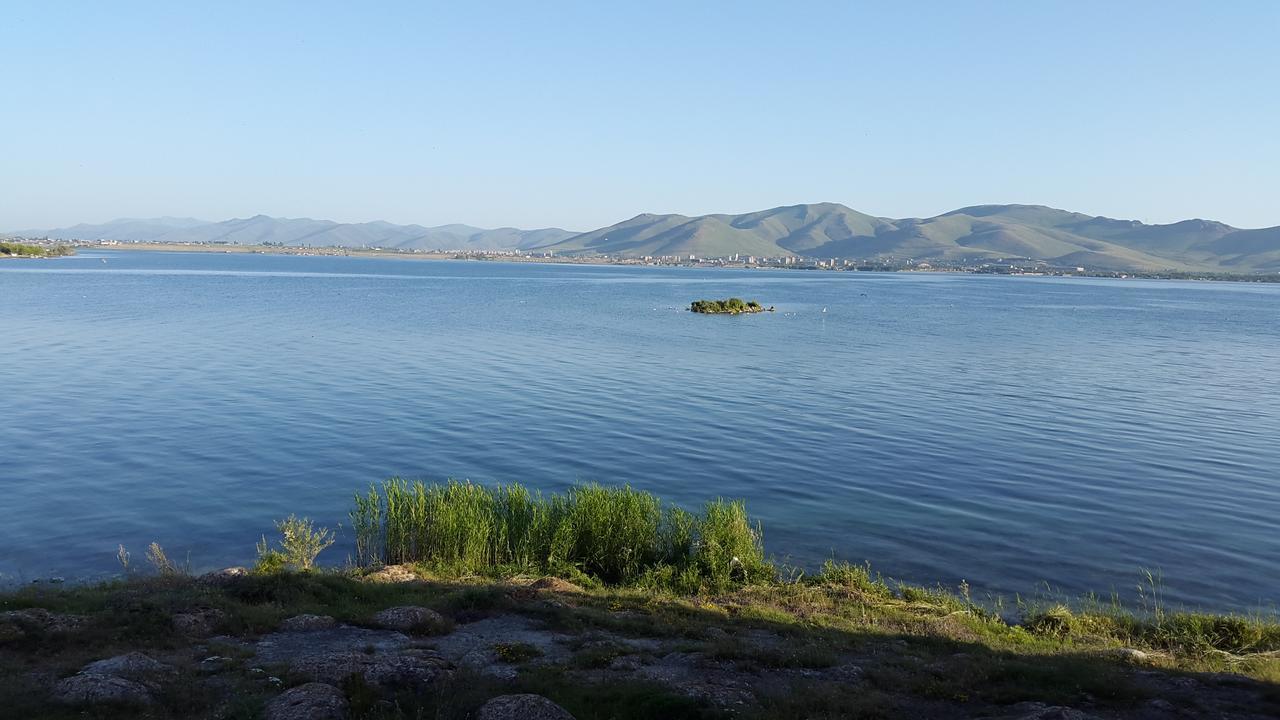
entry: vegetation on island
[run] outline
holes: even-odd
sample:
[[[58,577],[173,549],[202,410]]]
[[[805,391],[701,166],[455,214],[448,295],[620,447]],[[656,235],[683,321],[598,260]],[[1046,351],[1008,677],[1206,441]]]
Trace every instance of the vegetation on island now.
[[[739,298],[733,297],[723,300],[696,300],[691,303],[690,310],[695,313],[712,314],[725,314],[758,313],[766,310],[761,304],[754,300],[744,301]],[[772,305],[767,311],[773,311]]]
[[[29,257],[36,258],[68,256],[74,252],[69,245],[42,245],[5,241],[0,241],[0,257]]]
[[[466,482],[435,484],[391,479],[357,495],[343,539],[356,549],[344,567],[325,567],[316,560],[335,540],[335,531],[293,516],[277,523],[278,540],[258,543],[259,563],[250,571],[193,577],[156,543],[145,552],[150,571],[133,564],[125,547],[117,552],[124,576],[98,585],[31,585],[0,596],[0,705],[17,717],[82,718],[86,707],[53,702],[61,683],[93,673],[85,663],[133,651],[161,661],[166,669],[136,687],[148,704],[94,704],[86,709],[95,718],[274,717],[270,705],[284,691],[316,681],[316,668],[339,657],[352,674],[332,684],[353,718],[471,718],[490,697],[532,692],[554,700],[578,718],[1096,717],[1215,716],[1266,717],[1280,712],[1280,624],[1274,614],[1241,615],[1188,612],[1164,606],[1159,577],[1146,575],[1138,606],[1127,608],[1115,597],[1066,603],[1057,598],[975,599],[968,588],[923,587],[891,581],[862,566],[832,560],[813,573],[772,560],[764,554],[762,530],[739,501],[713,500],[690,512],[635,488],[583,485],[544,495],[518,484],[487,486]],[[321,655],[263,659],[263,650],[306,637],[297,625],[336,623],[360,628],[349,654],[333,655],[332,636],[316,631]],[[416,613],[408,648],[388,651],[385,616],[408,607]],[[450,667],[424,684],[398,685],[427,661]],[[1086,714],[1035,715],[1040,705],[1072,707]],[[382,657],[396,672],[359,671]]]

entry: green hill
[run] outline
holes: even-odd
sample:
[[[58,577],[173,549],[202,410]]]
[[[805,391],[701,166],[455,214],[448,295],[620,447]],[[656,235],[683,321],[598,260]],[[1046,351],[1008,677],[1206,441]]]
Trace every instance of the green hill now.
[[[710,258],[744,256],[877,260],[886,259],[965,263],[1029,259],[1060,267],[1084,266],[1091,270],[1152,271],[1280,272],[1280,227],[1244,231],[1216,221],[1196,219],[1161,225],[1082,214],[1038,205],[980,205],[961,208],[934,217],[893,219],[866,214],[834,202],[776,207],[751,213],[692,216],[648,213],[590,232],[576,233],[555,228],[528,230],[509,228],[485,229],[458,224],[429,227],[382,222],[352,223],[261,216],[212,222],[184,218],[132,219],[52,230],[17,231],[19,237],[83,240],[107,239],[133,241],[368,247],[405,249],[553,251],[556,255],[629,257],[666,256]]]
[[[696,216],[644,214],[614,225],[534,248],[569,255],[729,257],[736,254],[773,257],[800,256],[819,258],[906,259],[958,262],[1025,258],[1057,265],[1113,270],[1211,270],[1236,272],[1273,271],[1280,268],[1280,228],[1242,231],[1219,222],[1194,219],[1166,225],[1147,225],[1137,221],[1112,219],[1032,205],[986,205],[966,207],[929,218],[886,219],[862,213],[834,202],[788,206],[738,215],[719,214]]]

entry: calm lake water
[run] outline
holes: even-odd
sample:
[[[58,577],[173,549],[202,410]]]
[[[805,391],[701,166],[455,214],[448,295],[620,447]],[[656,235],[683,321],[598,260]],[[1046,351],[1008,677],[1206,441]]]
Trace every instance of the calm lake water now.
[[[10,580],[111,574],[118,542],[140,559],[152,539],[199,569],[252,561],[254,540],[291,511],[330,525],[344,523],[352,492],[389,475],[522,482],[555,491],[581,480],[632,484],[689,507],[716,495],[742,497],[764,523],[767,548],[781,560],[811,567],[833,554],[915,582],[970,583],[977,593],[1129,591],[1143,568],[1163,570],[1168,600],[1213,609],[1245,609],[1280,602],[1280,285],[893,274],[701,270],[239,255],[89,251],[60,261],[0,261],[0,574]],[[683,310],[691,299],[733,295],[758,299],[779,312],[749,317],[699,317]],[[346,532],[322,558],[341,562],[351,547]]]

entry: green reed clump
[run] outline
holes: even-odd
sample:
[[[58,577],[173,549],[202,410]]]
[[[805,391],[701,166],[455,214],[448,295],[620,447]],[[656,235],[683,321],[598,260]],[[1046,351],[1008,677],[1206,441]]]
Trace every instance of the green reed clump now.
[[[762,531],[757,523],[754,527],[747,516],[743,501],[728,501],[722,499],[707,503],[698,524],[698,540],[694,558],[701,575],[720,588],[735,582],[749,583],[771,577],[774,569],[765,560],[762,543]]]
[[[661,555],[662,541],[660,535],[662,512],[660,500],[651,494],[628,487],[608,488],[593,484],[571,487],[557,526],[560,543],[555,550],[566,551],[563,560],[578,567],[584,572],[612,583],[620,582],[637,577],[642,570],[665,559]]]
[[[759,526],[751,523],[741,502],[719,501],[708,504],[701,515],[663,504],[655,495],[626,486],[577,485],[564,494],[542,495],[517,484],[490,486],[454,481],[430,485],[393,478],[356,497],[350,520],[356,533],[356,556],[360,564],[422,562],[454,570],[477,572],[499,570],[554,572],[570,568],[610,584],[629,583],[663,568],[663,577],[678,577],[683,587],[693,583],[715,587],[772,578],[773,568],[764,557]]]

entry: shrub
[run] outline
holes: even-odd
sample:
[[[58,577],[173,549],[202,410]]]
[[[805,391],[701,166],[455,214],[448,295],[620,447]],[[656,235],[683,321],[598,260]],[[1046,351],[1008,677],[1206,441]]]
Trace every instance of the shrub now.
[[[334,533],[328,528],[316,528],[311,520],[290,515],[287,519],[276,521],[276,530],[281,533],[280,550],[271,549],[265,537],[258,545],[258,559],[257,570],[268,572],[281,569],[281,565],[290,566],[299,570],[309,570],[313,568],[316,556],[335,542]]]

